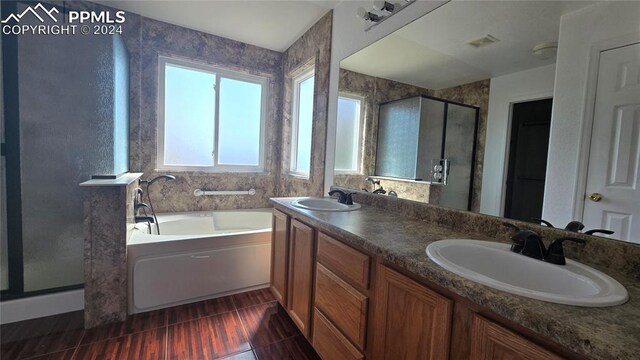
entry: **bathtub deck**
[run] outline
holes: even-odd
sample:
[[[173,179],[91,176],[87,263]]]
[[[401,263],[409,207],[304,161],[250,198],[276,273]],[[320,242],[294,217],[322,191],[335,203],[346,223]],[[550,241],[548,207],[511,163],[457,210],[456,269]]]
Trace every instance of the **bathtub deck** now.
[[[187,359],[286,360],[320,359],[272,296],[268,288],[211,300],[133,315],[125,322],[88,330],[83,329],[82,311],[10,324],[2,325],[2,344],[0,356],[3,360],[24,359],[42,360],[123,359]]]

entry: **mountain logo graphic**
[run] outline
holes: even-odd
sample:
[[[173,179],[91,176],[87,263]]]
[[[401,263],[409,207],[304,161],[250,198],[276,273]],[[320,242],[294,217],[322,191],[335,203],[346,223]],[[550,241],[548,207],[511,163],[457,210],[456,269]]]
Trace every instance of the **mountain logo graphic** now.
[[[2,24],[6,24],[12,20],[18,24],[22,18],[29,13],[36,17],[40,22],[45,22],[46,15],[55,22],[59,21],[55,18],[54,13],[58,15],[59,11],[57,8],[53,7],[48,11],[42,4],[39,3],[33,7],[29,6],[23,12],[19,14],[11,14],[5,19],[1,21]],[[43,11],[44,15],[38,14]]]

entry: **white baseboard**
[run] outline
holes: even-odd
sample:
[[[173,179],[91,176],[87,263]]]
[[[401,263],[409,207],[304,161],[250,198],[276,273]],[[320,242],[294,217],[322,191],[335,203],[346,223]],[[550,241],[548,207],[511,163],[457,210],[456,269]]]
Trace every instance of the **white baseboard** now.
[[[19,299],[4,301],[0,303],[0,324],[4,324],[36,318],[48,316],[80,310],[84,309],[84,290],[80,289],[65,292],[50,294]]]

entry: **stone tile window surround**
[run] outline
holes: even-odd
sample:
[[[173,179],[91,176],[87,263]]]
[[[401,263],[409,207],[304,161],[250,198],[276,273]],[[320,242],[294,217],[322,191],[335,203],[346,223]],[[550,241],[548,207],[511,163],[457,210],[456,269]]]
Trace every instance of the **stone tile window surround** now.
[[[315,75],[315,66],[303,66],[292,79],[293,85],[291,124],[291,156],[290,175],[306,178],[309,177],[311,166],[311,156],[313,133],[313,126]]]
[[[365,109],[364,105],[365,101],[364,97],[359,95],[341,92],[338,98],[338,121],[337,128],[335,173],[340,174],[363,175],[363,157],[364,127]]]
[[[158,79],[157,170],[172,171],[235,172],[263,172],[265,168],[265,131],[269,91],[269,82],[268,78],[237,71],[232,71],[203,63],[159,55],[158,60]]]

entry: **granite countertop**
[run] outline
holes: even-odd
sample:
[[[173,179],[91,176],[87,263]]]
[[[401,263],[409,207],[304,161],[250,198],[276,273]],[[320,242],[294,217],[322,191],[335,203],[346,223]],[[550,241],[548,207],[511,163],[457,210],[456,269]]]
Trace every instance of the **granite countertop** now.
[[[429,259],[425,252],[425,247],[433,241],[450,238],[469,238],[483,240],[491,240],[481,233],[457,232],[448,228],[423,221],[391,214],[387,211],[379,208],[363,205],[360,210],[348,212],[327,212],[304,210],[290,205],[295,198],[275,198],[271,200],[275,207],[291,214],[298,214],[304,217],[306,223],[342,240],[376,254],[388,262],[426,279],[535,332],[579,354],[595,360],[613,359],[626,360],[638,359],[640,352],[640,282],[603,269],[598,269],[613,277],[626,287],[630,300],[623,305],[601,308],[572,306],[550,303],[518,296],[488,287],[463,278],[444,269]]]

